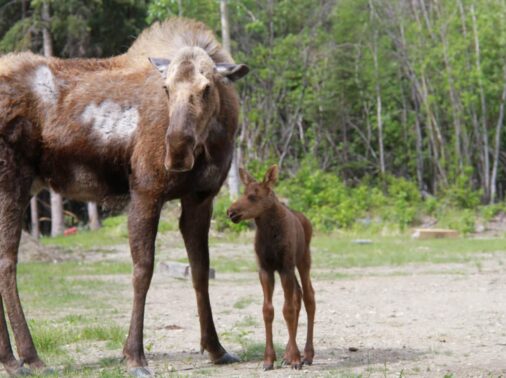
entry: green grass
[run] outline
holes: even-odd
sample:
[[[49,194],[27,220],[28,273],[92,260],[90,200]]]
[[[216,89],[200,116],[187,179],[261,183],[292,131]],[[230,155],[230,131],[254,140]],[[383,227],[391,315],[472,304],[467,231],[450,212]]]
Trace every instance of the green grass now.
[[[452,239],[414,240],[406,236],[386,237],[372,237],[372,244],[355,244],[351,241],[356,237],[329,235],[319,235],[312,241],[312,251],[313,267],[317,269],[383,266],[399,266],[414,263],[443,263],[468,262],[477,259],[480,253],[506,252],[506,245],[502,239],[491,239],[485,240],[464,238]]]
[[[243,309],[247,307],[254,302],[256,298],[249,296],[245,297],[243,297],[234,303],[233,307],[237,309]]]
[[[235,323],[235,326],[239,328],[257,327],[259,324],[258,320],[259,318],[260,312],[258,312],[257,316],[248,315],[241,320]]]
[[[120,216],[110,217],[104,220],[101,229],[94,231],[90,231],[86,229],[79,229],[76,234],[66,236],[50,237],[45,237],[41,239],[42,244],[46,245],[57,246],[65,249],[80,248],[90,250],[129,242],[128,241],[127,215],[121,215]],[[161,233],[178,230],[177,221],[161,219],[159,223],[158,232]]]
[[[56,310],[60,307],[78,306],[82,308],[102,308],[109,299],[96,293],[111,295],[118,292],[121,287],[118,283],[100,279],[101,275],[130,274],[131,270],[131,264],[125,263],[109,262],[83,263],[73,261],[53,263],[32,262],[19,264],[18,273],[18,280],[21,299],[30,306],[46,309]]]
[[[120,264],[113,262],[81,263],[77,262],[46,263],[19,263],[18,279],[20,295],[25,309],[29,314],[29,324],[36,347],[42,358],[52,365],[74,365],[68,350],[68,345],[77,345],[81,349],[90,343],[105,342],[105,348],[120,351],[126,335],[126,329],[109,320],[115,313],[115,307],[111,305],[120,295],[126,285],[100,278],[105,275],[130,274],[130,264]],[[95,369],[75,371],[70,368],[71,372],[63,376],[98,376]],[[61,370],[56,376],[61,376]],[[71,312],[78,311],[78,315]]]
[[[311,248],[313,276],[325,279],[337,279],[350,278],[348,274],[342,272],[333,272],[331,269],[388,266],[401,266],[411,264],[475,263],[478,268],[483,254],[501,253],[506,252],[506,245],[502,239],[477,239],[467,238],[449,239],[415,240],[406,235],[390,236],[377,236],[346,234],[342,235],[334,234],[317,234],[312,241]],[[258,270],[254,256],[250,254],[240,255],[211,257],[211,267],[222,273],[254,272]],[[253,243],[253,235],[243,236],[236,240],[232,238],[229,242]],[[357,244],[352,241],[356,239],[372,239],[372,244]],[[177,261],[188,263],[188,258],[182,258]]]

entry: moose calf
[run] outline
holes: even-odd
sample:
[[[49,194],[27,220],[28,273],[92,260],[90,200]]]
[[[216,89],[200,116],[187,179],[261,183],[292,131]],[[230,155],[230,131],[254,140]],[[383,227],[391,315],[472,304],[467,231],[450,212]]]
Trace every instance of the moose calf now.
[[[273,364],[276,359],[272,336],[272,324],[274,316],[274,311],[272,300],[274,285],[274,272],[278,271],[284,291],[284,301],[283,313],[288,329],[289,337],[283,360],[293,368],[300,369],[304,363],[311,365],[314,357],[313,336],[315,309],[314,291],[311,283],[310,274],[311,257],[310,252],[310,242],[312,234],[312,228],[310,222],[302,213],[293,211],[281,203],[277,198],[273,190],[278,174],[278,169],[275,164],[266,172],[263,182],[257,182],[245,169],[240,169],[240,177],[245,187],[244,195],[233,203],[227,211],[229,218],[235,223],[248,219],[254,219],[257,227],[255,242],[255,250],[259,267],[259,276],[264,295],[263,314],[266,332],[266,347],[264,357],[264,370],[273,369]],[[296,338],[299,315],[302,297],[307,313],[307,337],[303,361],[296,343]],[[298,269],[302,285],[302,291],[295,274],[295,266]]]

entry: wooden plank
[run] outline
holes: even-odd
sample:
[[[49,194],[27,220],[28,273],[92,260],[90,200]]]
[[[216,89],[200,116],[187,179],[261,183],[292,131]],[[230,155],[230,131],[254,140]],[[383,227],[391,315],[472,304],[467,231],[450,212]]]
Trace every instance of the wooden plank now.
[[[415,230],[412,236],[414,239],[423,240],[429,239],[448,238],[456,238],[459,236],[459,232],[455,230],[447,229],[424,229],[420,228]]]
[[[187,279],[191,277],[191,269],[189,264],[176,262],[161,262],[159,265],[159,270],[164,273],[171,277],[182,279]],[[209,279],[215,279],[216,274],[214,269],[210,268],[209,275]]]

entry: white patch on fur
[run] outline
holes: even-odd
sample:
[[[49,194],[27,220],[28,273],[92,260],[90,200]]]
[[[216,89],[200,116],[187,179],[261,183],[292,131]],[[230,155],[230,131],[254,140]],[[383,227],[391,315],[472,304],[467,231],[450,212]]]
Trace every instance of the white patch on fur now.
[[[49,67],[45,65],[40,65],[35,71],[34,76],[33,74],[32,88],[34,92],[38,97],[42,101],[47,104],[56,104],[58,99],[59,93],[56,83],[55,78]]]
[[[103,138],[107,140],[114,139],[122,139],[130,137],[137,127],[139,119],[139,114],[136,108],[132,107],[123,106],[111,100],[105,100],[98,106],[94,103],[88,105],[85,109],[81,116],[81,121],[84,123],[92,123],[93,129],[100,133]]]

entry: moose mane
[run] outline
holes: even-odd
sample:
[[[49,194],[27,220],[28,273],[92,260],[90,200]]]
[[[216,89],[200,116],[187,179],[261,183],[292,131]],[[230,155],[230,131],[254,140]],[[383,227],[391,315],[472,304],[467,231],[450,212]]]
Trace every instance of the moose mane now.
[[[162,22],[157,22],[142,32],[129,49],[125,55],[128,60],[136,65],[145,65],[150,64],[145,57],[158,57],[172,59],[182,49],[186,47],[200,47],[208,54],[215,63],[235,63],[229,53],[225,51],[212,32],[206,25],[201,22],[179,17],[175,17]]]

